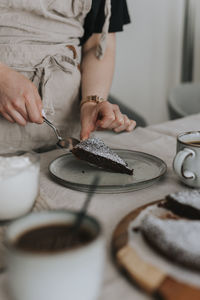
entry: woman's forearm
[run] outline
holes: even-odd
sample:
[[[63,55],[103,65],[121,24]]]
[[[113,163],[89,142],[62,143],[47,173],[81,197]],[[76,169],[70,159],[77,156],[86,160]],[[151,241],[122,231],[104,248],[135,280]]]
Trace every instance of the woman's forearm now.
[[[118,105],[112,104],[107,101],[105,101],[98,103],[84,101],[87,96],[97,95],[107,100],[111,85],[114,71],[115,55],[115,46],[116,42],[114,33],[108,34],[107,47],[103,59],[99,60],[96,56],[96,47],[97,47],[100,35],[98,34],[93,34],[91,38],[86,42],[83,48],[82,73],[82,99],[83,103],[81,107],[81,129],[80,138],[84,140],[88,138],[91,132],[97,129],[108,129],[116,131],[114,132],[131,131],[135,127],[136,123],[121,112]]]
[[[90,95],[97,95],[106,99],[107,99],[111,85],[113,77],[115,60],[115,46],[116,48],[115,33],[109,33],[107,39],[107,45],[104,57],[100,60],[96,57],[95,52],[96,54],[96,49],[100,36],[99,34],[94,34],[86,43],[83,47],[83,56],[81,68],[82,70],[82,84],[81,88],[82,94],[82,99],[84,99]]]

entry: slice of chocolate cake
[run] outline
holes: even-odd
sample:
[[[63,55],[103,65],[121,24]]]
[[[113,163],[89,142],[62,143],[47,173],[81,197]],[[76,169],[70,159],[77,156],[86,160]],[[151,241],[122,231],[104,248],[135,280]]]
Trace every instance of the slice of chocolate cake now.
[[[146,241],[156,250],[171,260],[177,263],[193,269],[197,269],[200,270],[200,240],[199,236],[200,232],[200,223],[199,221],[168,219],[161,219],[158,217],[151,215],[147,215],[143,220],[141,224],[140,229]]]
[[[172,193],[168,195],[167,196],[163,206],[168,209],[172,211],[174,213],[180,216],[191,219],[195,219],[199,220],[200,218],[200,191],[198,190],[186,190],[188,191],[183,191],[175,193]]]
[[[133,169],[128,168],[128,164],[113,151],[107,146],[105,144],[101,139],[97,138],[90,138],[88,139],[83,141],[76,145],[71,151],[76,157],[80,159],[88,162],[104,169],[107,169],[115,172],[128,174],[131,175],[133,174]]]

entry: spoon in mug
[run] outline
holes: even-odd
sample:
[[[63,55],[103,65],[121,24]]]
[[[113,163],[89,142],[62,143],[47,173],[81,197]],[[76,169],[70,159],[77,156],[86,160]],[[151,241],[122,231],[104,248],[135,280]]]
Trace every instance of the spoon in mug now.
[[[73,224],[73,229],[74,231],[78,231],[83,220],[86,214],[89,204],[90,203],[94,193],[98,185],[100,179],[99,175],[96,175],[93,180],[91,184],[88,192],[87,195],[86,199],[83,206],[81,210],[78,214],[78,216],[76,220],[74,226]]]
[[[61,148],[68,149],[68,150],[72,150],[74,146],[78,144],[79,143],[81,142],[79,140],[72,137],[66,138],[67,139],[62,138],[58,130],[52,122],[47,119],[47,118],[43,116],[44,122],[48,125],[53,129],[56,136],[58,140],[59,141],[55,144]]]
[[[79,212],[76,213],[76,216],[74,222],[70,225],[70,230],[67,235],[64,236],[64,237],[57,235],[54,240],[52,244],[52,241],[50,245],[51,249],[64,248],[72,248],[76,246],[78,239],[79,241],[79,236],[81,232],[81,228],[82,224],[83,223],[87,213],[88,207],[94,194],[97,187],[100,179],[99,175],[96,175],[91,183],[90,187],[83,205]]]
[[[67,242],[68,242],[68,245],[72,244],[73,240],[76,239],[77,236],[79,232],[79,230],[85,217],[86,216],[88,207],[95,192],[98,185],[100,179],[99,175],[96,175],[91,183],[90,187],[87,194],[86,199],[79,213],[78,213],[74,223],[71,229],[70,235]]]

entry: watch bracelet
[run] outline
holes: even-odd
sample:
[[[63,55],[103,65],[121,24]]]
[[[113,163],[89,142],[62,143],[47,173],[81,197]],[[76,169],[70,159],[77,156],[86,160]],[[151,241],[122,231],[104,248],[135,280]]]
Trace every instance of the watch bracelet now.
[[[82,106],[82,105],[88,102],[94,102],[98,104],[99,103],[107,101],[108,100],[106,100],[102,97],[95,95],[91,95],[89,96],[88,96],[84,99],[82,100],[80,104],[80,109]]]

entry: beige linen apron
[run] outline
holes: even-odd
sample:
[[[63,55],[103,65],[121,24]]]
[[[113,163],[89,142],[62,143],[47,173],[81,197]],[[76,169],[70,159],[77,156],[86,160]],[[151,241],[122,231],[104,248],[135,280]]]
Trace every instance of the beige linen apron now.
[[[86,15],[91,8],[92,0],[0,0],[0,61],[26,76],[38,87],[43,103],[43,107],[47,117],[52,120],[65,136],[71,135],[75,136],[79,136],[80,127],[79,124],[79,95],[81,74],[78,67],[81,59],[81,50],[79,44],[79,39],[83,34],[83,23]],[[6,120],[0,117],[0,144],[5,143],[18,149],[32,149],[56,142],[54,131],[45,124],[40,125],[29,123],[24,127],[10,123]]]

